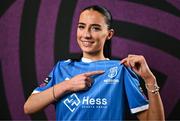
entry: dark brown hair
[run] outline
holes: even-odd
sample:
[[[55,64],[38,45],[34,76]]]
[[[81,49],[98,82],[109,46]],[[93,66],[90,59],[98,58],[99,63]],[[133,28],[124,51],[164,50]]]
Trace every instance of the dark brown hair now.
[[[85,8],[80,12],[82,12],[86,10],[93,10],[98,12],[104,16],[105,18],[106,24],[108,25],[108,29],[111,29],[112,27],[112,16],[108,9],[107,9],[104,7],[96,5],[91,5],[93,6],[89,6]]]

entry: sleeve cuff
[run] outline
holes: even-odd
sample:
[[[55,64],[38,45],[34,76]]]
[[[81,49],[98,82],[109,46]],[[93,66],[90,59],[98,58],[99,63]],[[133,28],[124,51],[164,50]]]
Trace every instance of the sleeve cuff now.
[[[132,111],[130,112],[134,114],[135,113],[136,113],[146,110],[149,108],[149,104],[145,105],[138,107],[130,109]]]
[[[41,92],[40,91],[35,90],[31,93],[34,94]]]

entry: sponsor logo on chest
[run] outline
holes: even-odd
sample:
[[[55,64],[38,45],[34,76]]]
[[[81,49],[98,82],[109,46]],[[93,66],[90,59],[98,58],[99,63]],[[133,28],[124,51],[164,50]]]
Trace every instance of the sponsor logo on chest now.
[[[86,109],[89,108],[87,109],[94,108],[107,108],[107,106],[108,102],[106,98],[101,98],[97,97],[97,98],[86,96],[82,97],[82,99],[79,98],[76,94],[77,93],[74,93],[71,95],[63,101],[63,102],[68,109],[72,112],[74,112],[80,105],[81,103],[81,107],[85,109],[86,107]]]

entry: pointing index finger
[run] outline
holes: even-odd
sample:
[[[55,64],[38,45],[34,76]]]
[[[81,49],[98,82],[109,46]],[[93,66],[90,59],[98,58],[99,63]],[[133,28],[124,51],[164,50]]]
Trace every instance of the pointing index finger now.
[[[93,71],[84,73],[84,75],[89,77],[90,76],[101,74],[105,73],[103,72],[105,71],[99,70],[97,71]]]

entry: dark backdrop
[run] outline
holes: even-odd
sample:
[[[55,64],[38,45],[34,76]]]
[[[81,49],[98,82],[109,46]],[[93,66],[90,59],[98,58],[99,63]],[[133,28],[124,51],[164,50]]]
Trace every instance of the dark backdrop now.
[[[80,50],[76,43],[76,29],[77,21],[80,9],[93,4],[103,5],[111,11],[114,18],[113,26],[115,27],[115,35],[111,41],[109,52],[112,58],[122,59],[130,53],[135,54],[141,54],[145,56],[150,67],[156,76],[161,89],[160,91],[164,105],[167,120],[173,120],[180,119],[178,112],[180,112],[180,103],[179,99],[180,95],[180,0],[1,0],[0,3],[0,90],[0,119],[12,120],[55,119],[54,109],[52,105],[45,110],[34,115],[30,116],[23,114],[23,107],[24,103],[35,87],[41,83],[51,70],[54,64],[59,60],[70,58],[77,58],[80,54]]]

